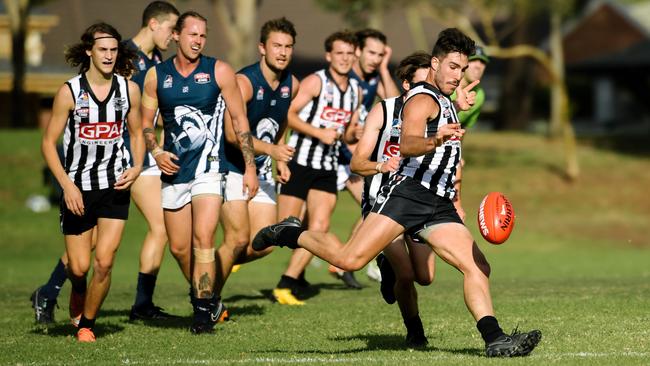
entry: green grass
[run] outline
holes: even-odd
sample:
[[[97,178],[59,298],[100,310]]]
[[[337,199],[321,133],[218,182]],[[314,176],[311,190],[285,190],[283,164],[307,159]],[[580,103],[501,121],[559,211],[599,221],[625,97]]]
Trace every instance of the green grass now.
[[[439,259],[434,285],[419,289],[420,311],[431,346],[421,352],[402,349],[404,330],[397,307],[384,304],[378,292],[378,285],[367,280],[363,271],[357,276],[367,287],[360,291],[346,290],[326,273],[326,265],[319,261],[309,267],[308,278],[320,292],[301,308],[274,305],[267,297],[287,263],[289,251],[281,249],[259,262],[248,264],[230,278],[223,295],[234,320],[218,326],[215,336],[193,336],[187,331],[191,309],[187,297],[187,287],[169,254],[166,258],[156,287],[156,302],[167,310],[185,317],[182,321],[154,326],[128,323],[128,312],[134,296],[140,243],[147,226],[134,208],[113,271],[113,284],[98,321],[96,345],[77,344],[66,320],[69,284],[61,293],[56,325],[46,330],[34,326],[28,297],[35,287],[44,282],[63,249],[56,208],[39,215],[24,208],[24,201],[32,193],[43,193],[38,133],[31,131],[0,131],[0,139],[0,353],[0,364],[339,364],[550,365],[650,365],[650,241],[647,236],[650,220],[650,159],[585,147],[579,149],[582,172],[579,182],[566,183],[558,173],[562,159],[561,147],[538,137],[519,134],[473,134],[466,139],[463,202],[468,215],[468,225],[478,239],[474,213],[483,195],[492,189],[504,192],[512,201],[517,215],[515,231],[507,243],[496,247],[479,240],[493,268],[491,288],[498,317],[505,330],[540,328],[545,338],[528,359],[498,360],[482,358],[482,342],[462,299],[462,276]],[[358,211],[346,194],[342,194],[333,223],[334,233],[345,238]]]

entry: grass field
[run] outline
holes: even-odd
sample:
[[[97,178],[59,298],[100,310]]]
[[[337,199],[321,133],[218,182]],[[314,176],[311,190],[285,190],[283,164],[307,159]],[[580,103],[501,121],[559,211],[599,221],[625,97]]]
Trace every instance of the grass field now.
[[[368,280],[363,271],[357,276],[366,287],[362,291],[346,290],[326,273],[326,265],[317,261],[309,267],[307,276],[319,292],[303,307],[288,307],[272,303],[267,297],[287,263],[289,252],[282,248],[261,261],[246,265],[232,276],[224,291],[224,301],[232,311],[232,321],[219,325],[214,335],[193,336],[188,332],[191,310],[187,297],[187,287],[169,254],[166,258],[158,280],[155,302],[170,312],[186,317],[171,324],[142,325],[128,323],[128,312],[134,297],[140,243],[145,231],[145,222],[134,208],[114,267],[112,288],[99,316],[96,344],[77,344],[66,318],[69,284],[62,290],[56,325],[46,330],[35,327],[28,298],[33,289],[45,281],[63,248],[56,209],[37,215],[23,206],[29,194],[46,192],[42,184],[38,133],[34,131],[0,131],[0,364],[52,364],[330,364],[379,365],[426,364],[459,365],[507,364],[518,365],[650,365],[650,224],[650,158],[646,155],[623,154],[584,145],[579,150],[582,173],[579,182],[565,183],[560,174],[562,147],[532,135],[476,133],[467,137],[463,200],[471,231],[479,239],[475,219],[476,208],[485,192],[500,190],[512,200],[517,217],[515,232],[505,245],[493,246],[478,240],[492,265],[491,287],[498,318],[505,330],[539,328],[545,339],[528,359],[496,360],[483,358],[483,343],[463,302],[461,275],[438,259],[435,283],[419,290],[421,315],[430,344],[425,350],[405,350],[402,345],[405,333],[397,307],[383,304],[377,284]],[[358,211],[346,193],[342,195],[333,222],[333,231],[345,238]]]

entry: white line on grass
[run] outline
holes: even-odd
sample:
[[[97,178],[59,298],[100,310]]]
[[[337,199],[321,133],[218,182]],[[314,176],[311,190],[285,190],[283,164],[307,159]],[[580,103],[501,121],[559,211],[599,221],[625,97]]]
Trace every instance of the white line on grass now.
[[[124,365],[150,365],[173,364],[211,365],[234,364],[321,364],[354,363],[366,362],[373,363],[390,361],[401,362],[422,362],[436,360],[446,360],[476,358],[476,356],[459,355],[449,354],[435,354],[427,353],[426,356],[416,357],[412,356],[368,357],[289,357],[285,358],[279,357],[261,357],[237,359],[187,359],[171,360],[167,359],[161,360],[150,359],[146,360],[136,360],[124,359],[119,362]],[[534,354],[530,356],[531,360],[546,359],[578,359],[601,358],[609,357],[646,358],[650,357],[650,353],[646,352],[631,352],[584,352],[549,354]],[[76,362],[67,361],[63,362],[32,363],[35,365],[65,365],[88,364],[82,361]]]

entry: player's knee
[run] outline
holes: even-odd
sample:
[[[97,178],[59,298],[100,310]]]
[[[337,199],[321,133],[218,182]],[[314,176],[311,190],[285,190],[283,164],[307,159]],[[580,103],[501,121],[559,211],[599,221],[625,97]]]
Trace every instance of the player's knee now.
[[[239,251],[243,248],[247,247],[249,243],[249,236],[248,232],[242,232],[235,235],[231,235],[225,238],[222,245],[227,246]]]
[[[354,256],[347,256],[346,258],[342,260],[341,265],[338,267],[342,269],[342,270],[350,272],[357,271],[363,268],[367,263],[368,262],[364,262],[362,258]]]
[[[94,267],[93,265],[94,274],[103,277],[108,276],[112,270],[113,265],[113,261],[114,262],[112,257],[108,257],[98,258],[96,257],[94,261]]]
[[[190,250],[189,246],[185,245],[180,245],[172,243],[170,243],[169,248],[170,252],[174,257],[175,258],[180,260],[189,258],[190,254]]]
[[[67,268],[66,266],[67,271],[70,276],[80,278],[86,276],[89,270],[90,266],[90,265],[89,261],[84,261],[80,262],[78,261],[69,261]]]
[[[151,226],[150,227],[150,231],[151,235],[155,238],[157,242],[164,243],[168,242],[168,238],[166,230],[164,225],[153,225]]]
[[[433,282],[434,278],[434,273],[417,273],[416,276],[415,280],[419,285],[423,286],[427,286],[431,284]]]

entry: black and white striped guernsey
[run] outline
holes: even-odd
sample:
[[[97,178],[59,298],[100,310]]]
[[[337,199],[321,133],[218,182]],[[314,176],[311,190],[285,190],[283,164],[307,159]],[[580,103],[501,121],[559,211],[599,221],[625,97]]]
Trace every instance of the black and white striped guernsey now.
[[[399,96],[380,101],[383,112],[383,120],[375,146],[369,160],[376,162],[384,162],[395,156],[399,156],[399,142],[401,130],[401,122],[400,113],[403,102],[403,96]],[[388,182],[390,173],[379,173],[364,177],[364,189],[362,199],[362,207],[365,212],[369,212],[376,200],[377,194],[381,186]]]
[[[98,190],[113,187],[114,183],[129,166],[129,153],[125,146],[122,134],[126,124],[126,118],[130,109],[130,103],[128,91],[128,82],[123,76],[113,75],[111,88],[107,96],[103,101],[99,101],[93,92],[84,74],[80,74],[66,82],[72,94],[75,105],[74,110],[70,111],[64,134],[63,142],[65,163],[64,167],[66,172],[75,185],[84,191]]]
[[[438,146],[434,151],[421,156],[405,158],[401,162],[397,174],[410,177],[432,191],[439,196],[451,199],[455,196],[454,182],[457,166],[461,157],[461,139],[454,138],[446,141],[442,146]],[[440,107],[440,112],[436,118],[427,122],[424,137],[430,137],[435,135],[439,127],[449,123],[458,123],[458,117],[454,106],[450,99],[430,84],[424,83],[417,83],[408,93],[400,114],[401,118],[404,107],[413,96],[421,94],[429,95]]]
[[[299,118],[317,128],[337,128],[339,133],[343,134],[359,104],[359,89],[357,80],[350,78],[346,89],[341,91],[326,68],[315,73],[321,80],[321,92],[309,102],[299,113]],[[296,152],[293,159],[297,164],[319,170],[336,170],[339,150],[341,144],[340,140],[331,145],[325,145],[317,138],[293,131],[288,144],[295,148]]]

